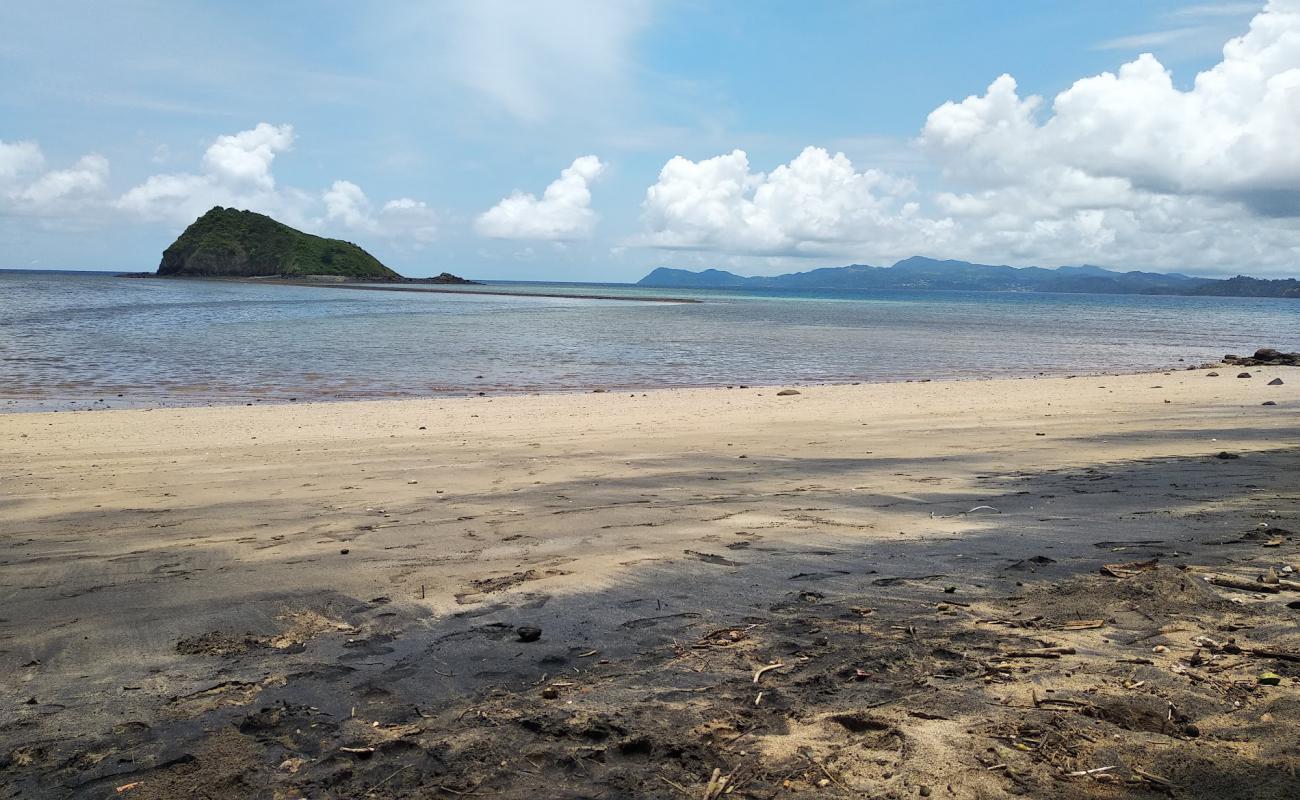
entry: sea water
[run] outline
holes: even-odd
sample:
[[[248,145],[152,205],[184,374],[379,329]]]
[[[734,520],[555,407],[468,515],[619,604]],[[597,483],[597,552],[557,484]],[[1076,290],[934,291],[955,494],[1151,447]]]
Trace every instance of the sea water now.
[[[973,292],[668,290],[592,284],[495,283],[466,290],[530,294],[534,296],[369,291],[218,281],[123,278],[101,273],[0,272],[0,411],[320,400],[669,387],[1033,376],[1176,368],[1266,346],[1300,350],[1300,300]],[[623,300],[537,296],[552,293],[615,296]],[[666,297],[700,301],[691,303],[645,302]]]

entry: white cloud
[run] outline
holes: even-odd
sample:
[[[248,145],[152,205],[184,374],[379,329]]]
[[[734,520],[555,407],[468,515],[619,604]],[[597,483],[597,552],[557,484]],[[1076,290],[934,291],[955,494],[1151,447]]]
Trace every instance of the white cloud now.
[[[271,165],[276,155],[291,148],[294,138],[292,125],[273,126],[266,123],[259,123],[255,128],[230,135],[220,135],[205,153],[203,161],[205,171],[219,181],[234,185],[247,184],[260,190],[268,191],[274,188],[274,180],[270,172]]]
[[[275,157],[291,149],[295,138],[292,126],[261,123],[249,130],[217,137],[204,153],[201,173],[156,174],[121,195],[113,205],[119,210],[140,220],[186,224],[215,205],[248,209],[271,215],[295,227],[340,235],[361,233],[419,245],[436,239],[437,214],[422,202],[408,198],[391,199],[376,211],[359,185],[339,179],[320,195],[294,187],[278,187],[272,169]]]
[[[294,139],[293,126],[259,123],[255,128],[230,135],[219,136],[206,150],[202,160],[202,173],[157,174],[124,193],[115,203],[118,209],[146,221],[189,222],[215,205],[230,206],[292,217],[292,223],[301,222],[299,210],[276,190],[271,168],[275,157],[291,148]]]
[[[40,170],[44,165],[44,156],[38,144],[30,141],[8,142],[0,141],[0,188],[9,188],[22,176]]]
[[[1041,98],[1020,98],[1009,75],[997,79],[985,95],[943,105],[929,115],[921,140],[953,169],[969,172],[968,164],[996,170],[1008,177],[1029,167],[1052,165],[1075,168],[1097,178],[1121,178],[1142,189],[1166,194],[1198,194],[1244,202],[1267,214],[1300,214],[1300,40],[1300,0],[1275,0],[1252,21],[1248,33],[1225,44],[1222,62],[1197,76],[1191,90],[1178,90],[1170,74],[1153,55],[1145,54],[1114,72],[1083,79],[1055,97],[1050,118],[1040,125],[1035,119]]]
[[[105,157],[93,153],[82,157],[69,168],[46,170],[46,158],[37,143],[28,141],[9,143],[0,141],[0,214],[7,214],[53,218],[68,218],[83,212],[101,199],[107,188],[110,165]]]
[[[323,198],[326,208],[326,218],[331,221],[339,222],[348,227],[362,229],[373,227],[374,222],[371,215],[370,202],[360,187],[350,181],[340,180],[334,182],[329,190],[324,193]]]
[[[590,236],[597,217],[590,207],[591,195],[589,185],[605,170],[605,166],[594,154],[576,158],[572,165],[562,171],[559,178],[548,185],[540,199],[532,194],[516,191],[476,218],[474,225],[480,235],[493,238],[514,239],[571,240]]]
[[[668,249],[708,250],[766,255],[816,255],[841,253],[870,240],[888,239],[899,246],[941,233],[945,223],[919,218],[915,204],[905,199],[915,191],[911,183],[876,170],[857,171],[843,152],[832,155],[820,147],[806,147],[798,157],[767,174],[751,171],[746,152],[740,150],[696,162],[677,156],[666,163],[657,182],[647,190],[642,210],[647,232],[632,243]]]
[[[352,182],[341,180],[335,182],[323,195],[326,224],[394,239],[406,239],[419,243],[431,242],[437,237],[437,215],[422,202],[407,197],[389,201],[375,212],[370,201],[361,188]]]
[[[631,242],[643,246],[692,249],[724,255],[834,256],[880,263],[915,253],[1006,263],[1091,263],[1215,272],[1293,273],[1300,258],[1300,20],[1300,0],[1274,0],[1251,21],[1249,32],[1228,42],[1220,63],[1198,75],[1190,88],[1180,89],[1154,55],[1143,55],[1114,72],[1081,79],[1046,104],[1039,96],[1021,97],[1011,75],[998,76],[984,94],[941,105],[930,114],[917,143],[941,173],[931,192],[911,194],[906,183],[869,169],[857,172],[845,157],[812,148],[768,175],[752,171],[743,151],[696,162],[677,157],[667,163],[642,205],[646,232]]]

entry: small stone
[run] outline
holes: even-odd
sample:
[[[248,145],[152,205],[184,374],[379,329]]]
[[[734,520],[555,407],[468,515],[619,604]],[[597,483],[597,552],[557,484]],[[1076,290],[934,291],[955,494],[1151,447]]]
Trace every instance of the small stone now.
[[[516,631],[519,641],[524,642],[533,642],[540,639],[542,632],[540,628],[529,626],[520,626]]]
[[[418,430],[427,430],[427,427],[425,426],[419,426]]]
[[[1237,454],[1225,451],[1221,451],[1214,457],[1221,460],[1226,460],[1237,459],[1241,457]]]
[[[1275,406],[1278,404],[1274,401],[1269,400],[1271,401],[1265,401],[1260,405],[1265,406]]]
[[[592,390],[592,393],[605,393],[609,390],[602,388],[596,388]]]
[[[1263,672],[1258,677],[1258,682],[1262,685],[1270,685],[1275,686],[1281,684],[1281,676],[1272,672]]]
[[[1195,738],[1200,736],[1200,732],[1199,727],[1194,724],[1188,724],[1184,727],[1183,731],[1185,735],[1191,738]]]
[[[350,550],[348,548],[344,548],[339,551],[341,555],[345,555],[349,554]]]
[[[1247,379],[1252,377],[1251,373],[1247,372],[1242,372],[1235,377],[1243,379]]]
[[[950,594],[954,594],[957,590],[957,586],[948,586],[943,589],[943,593]]]
[[[818,780],[816,785],[820,788],[828,788],[831,784],[830,780],[826,778],[821,778],[823,779]]]
[[[558,688],[551,686],[546,686],[541,691],[541,695],[543,699],[553,700],[558,698],[560,694]]]
[[[777,396],[793,396],[802,394],[798,390],[790,389],[785,389],[776,393]]]
[[[1272,386],[1284,385],[1284,381],[1280,378],[1276,378],[1272,380],[1266,385]]]
[[[933,791],[927,786],[921,786],[918,791],[919,795],[922,797],[929,797]]]
[[[1220,375],[1219,373],[1215,371],[1211,371],[1206,374],[1206,377],[1219,377]]]

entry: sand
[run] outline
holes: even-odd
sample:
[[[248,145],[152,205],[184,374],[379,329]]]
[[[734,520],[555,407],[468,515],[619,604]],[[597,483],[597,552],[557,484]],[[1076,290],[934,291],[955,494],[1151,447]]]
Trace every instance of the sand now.
[[[1142,375],[804,387],[786,397],[775,387],[0,415],[0,781],[14,797],[632,797],[705,797],[715,768],[733,797],[861,796],[1296,797],[1300,666],[1295,592],[1257,593],[1209,585],[1207,576],[1280,576],[1300,555],[1300,378],[1293,368],[1228,368]],[[1115,578],[1102,564],[1156,561]],[[517,626],[541,628],[537,642],[519,642]]]

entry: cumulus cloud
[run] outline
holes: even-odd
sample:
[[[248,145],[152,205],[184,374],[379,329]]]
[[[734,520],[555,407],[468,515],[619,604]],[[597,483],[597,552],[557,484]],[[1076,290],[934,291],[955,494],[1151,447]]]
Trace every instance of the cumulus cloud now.
[[[577,158],[568,168],[562,171],[559,178],[548,185],[540,199],[532,194],[516,191],[476,218],[474,225],[480,235],[492,238],[513,239],[570,240],[591,236],[597,216],[590,206],[591,199],[590,184],[605,170],[605,165],[594,154]]]
[[[633,243],[667,249],[712,250],[762,255],[817,255],[839,253],[873,239],[888,238],[898,243],[919,242],[920,237],[942,235],[944,223],[919,217],[917,204],[906,198],[916,192],[911,182],[873,169],[858,171],[843,153],[832,154],[819,147],[807,147],[791,162],[778,166],[769,174],[751,171],[746,152],[740,150],[696,162],[677,156],[662,168],[657,183],[648,188],[642,209],[647,231]]]
[[[106,190],[110,167],[108,160],[99,154],[86,154],[68,168],[48,170],[44,154],[37,143],[28,141],[7,143],[0,140],[0,213],[53,218],[68,217],[80,213],[101,199]]]
[[[437,233],[437,218],[435,213],[422,202],[409,198],[401,198],[387,202],[376,211],[361,188],[350,181],[338,180],[323,195],[326,221],[354,231],[370,233],[396,239],[406,239],[420,243],[434,241]]]
[[[155,174],[123,194],[115,203],[118,209],[146,221],[189,222],[213,206],[220,205],[258,210],[273,215],[296,211],[276,189],[271,169],[275,156],[291,149],[294,138],[293,126],[259,123],[255,128],[230,135],[219,136],[206,150],[202,160],[202,173]],[[300,214],[288,214],[298,223]]]
[[[1250,31],[1226,44],[1221,63],[1198,75],[1190,90],[1176,88],[1171,73],[1151,54],[1144,54],[1116,71],[1080,80],[1053,100],[1050,117],[1040,125],[1037,118],[1041,97],[1020,98],[1010,75],[997,78],[984,95],[946,103],[929,115],[921,139],[955,171],[996,170],[1002,177],[1051,164],[1077,169],[1095,177],[1123,179],[1138,188],[1164,194],[1199,194],[1244,202],[1260,213],[1300,215],[1300,147],[1295,144],[1300,126],[1300,0],[1274,0],[1250,22]]]
[[[275,126],[260,122],[255,128],[230,135],[222,135],[206,150],[203,160],[205,171],[215,179],[233,185],[245,184],[264,191],[272,190],[275,184],[270,169],[276,155],[291,148],[294,138],[292,126],[288,125]]]
[[[320,194],[296,188],[278,186],[271,168],[277,156],[292,149],[295,136],[292,126],[261,123],[251,129],[217,137],[202,156],[200,173],[155,174],[120,196],[114,204],[117,209],[141,220],[184,224],[216,205],[250,209],[272,215],[296,227],[334,234],[364,233],[420,245],[437,237],[436,213],[422,202],[407,197],[389,201],[376,209],[359,185],[340,179]]]
[[[1224,45],[1222,60],[1182,90],[1157,58],[1146,53],[1112,72],[1081,79],[1051,100],[1020,95],[1015,78],[1002,74],[982,94],[943,104],[928,116],[917,143],[941,173],[941,183],[920,194],[906,183],[869,169],[857,171],[844,156],[812,148],[768,174],[752,171],[743,151],[695,162],[679,157],[669,160],[642,204],[646,232],[631,242],[645,246],[696,249],[723,254],[830,255],[881,262],[913,253],[1018,263],[1095,263],[1214,272],[1294,270],[1300,255],[1300,145],[1300,0],[1274,0],[1252,20],[1248,31]]]

